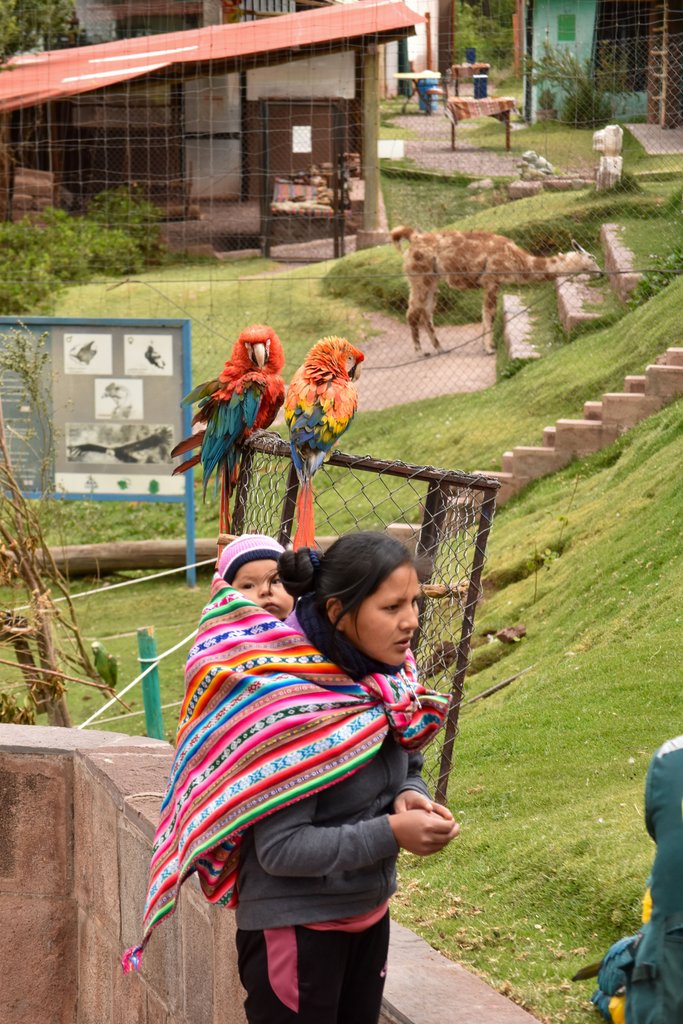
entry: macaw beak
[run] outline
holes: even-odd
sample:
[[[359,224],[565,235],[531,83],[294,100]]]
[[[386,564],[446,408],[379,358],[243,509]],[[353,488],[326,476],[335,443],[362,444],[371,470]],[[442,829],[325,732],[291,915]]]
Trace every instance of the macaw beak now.
[[[353,365],[349,373],[350,379],[355,382],[360,378],[361,372],[361,365],[359,361]]]
[[[268,347],[266,343],[258,342],[250,346],[250,358],[254,365],[263,368],[268,358]]]

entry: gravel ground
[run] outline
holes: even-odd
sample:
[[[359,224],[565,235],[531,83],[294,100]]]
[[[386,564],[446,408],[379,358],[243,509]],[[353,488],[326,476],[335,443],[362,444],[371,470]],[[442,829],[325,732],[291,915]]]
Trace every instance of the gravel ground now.
[[[501,136],[501,154],[482,150],[470,145],[465,141],[469,126],[466,121],[458,125],[455,151],[451,149],[451,137],[450,122],[440,112],[432,115],[400,115],[393,119],[395,126],[420,134],[419,140],[405,141],[405,155],[422,168],[449,173],[458,172],[475,176],[509,176],[518,174],[519,156],[506,154],[504,147],[504,126],[500,124]],[[520,130],[513,125],[513,130]]]

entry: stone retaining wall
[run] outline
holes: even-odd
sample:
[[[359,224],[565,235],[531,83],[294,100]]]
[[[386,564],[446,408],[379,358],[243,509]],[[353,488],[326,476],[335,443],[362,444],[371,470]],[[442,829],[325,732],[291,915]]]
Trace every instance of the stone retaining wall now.
[[[112,733],[0,724],[0,931],[3,953],[3,974],[0,995],[0,1024],[246,1024],[234,950],[234,914],[207,903],[193,877],[184,884],[177,912],[162,924],[146,949],[142,973],[123,975],[120,964],[121,951],[139,941],[152,842],[173,751],[164,742]],[[393,925],[382,1024],[533,1024],[534,1018],[471,974],[440,955],[406,929]]]
[[[119,963],[122,950],[139,940],[151,845],[172,753],[167,743],[110,733],[64,729],[0,725],[0,925],[4,942],[1,1024],[244,1024],[243,997],[234,959],[234,914],[207,904],[193,878],[184,887],[177,914],[162,925],[163,941],[149,942],[142,973],[123,976]]]

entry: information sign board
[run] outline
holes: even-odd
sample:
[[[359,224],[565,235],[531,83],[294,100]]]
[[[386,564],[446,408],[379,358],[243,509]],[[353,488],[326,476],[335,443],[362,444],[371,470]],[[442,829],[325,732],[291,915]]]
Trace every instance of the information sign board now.
[[[61,498],[79,499],[184,502],[186,511],[187,565],[195,562],[194,489],[193,471],[173,478],[171,448],[190,432],[192,409],[179,405],[183,396],[191,390],[191,329],[189,320],[110,319],[27,317],[0,317],[0,345],[6,344],[8,331],[27,330],[43,341],[48,359],[46,389],[51,435],[49,442],[43,425],[23,394],[18,376],[6,374],[1,396],[11,459],[25,495],[36,498],[48,488]],[[195,584],[196,570],[188,570],[188,583]]]

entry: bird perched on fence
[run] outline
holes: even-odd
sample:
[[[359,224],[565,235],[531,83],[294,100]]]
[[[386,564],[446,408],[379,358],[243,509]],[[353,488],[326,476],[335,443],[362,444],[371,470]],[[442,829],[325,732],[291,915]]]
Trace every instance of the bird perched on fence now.
[[[94,666],[98,674],[105,684],[113,690],[116,688],[118,673],[118,663],[116,657],[107,651],[103,644],[98,641],[93,641],[91,645],[93,657]]]
[[[285,419],[289,429],[292,458],[300,483],[297,499],[297,527],[294,539],[294,549],[314,545],[315,527],[314,522],[312,478],[320,467],[326,455],[349,426],[357,408],[357,395],[355,384],[358,379],[364,355],[345,338],[330,336],[321,339],[310,349],[302,365],[295,373],[288,388],[285,403]]]
[[[284,365],[284,354],[280,340],[272,328],[265,325],[251,325],[241,332],[219,376],[201,384],[183,398],[182,404],[200,403],[192,421],[194,432],[173,448],[172,457],[184,455],[197,447],[201,450],[173,469],[173,475],[185,472],[200,462],[203,469],[203,492],[205,498],[208,481],[216,471],[216,489],[220,489],[219,530],[224,533],[230,532],[229,500],[238,479],[242,457],[242,444],[255,430],[267,428],[273,421],[284,400],[285,386],[280,373]]]

